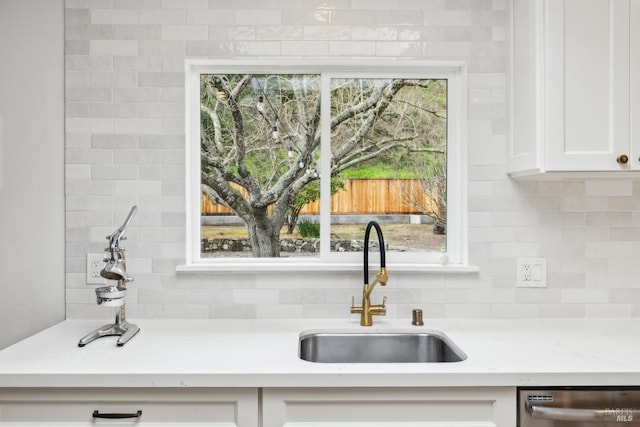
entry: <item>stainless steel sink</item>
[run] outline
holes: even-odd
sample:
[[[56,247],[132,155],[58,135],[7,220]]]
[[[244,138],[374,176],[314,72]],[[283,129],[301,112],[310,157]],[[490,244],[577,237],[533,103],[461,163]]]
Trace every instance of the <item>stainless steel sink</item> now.
[[[304,360],[312,362],[329,363],[431,363],[458,362],[466,359],[466,354],[461,350],[442,332],[430,330],[426,330],[419,332],[377,332],[373,333],[356,331],[351,332],[337,331],[317,331],[303,332],[299,339],[299,357]]]

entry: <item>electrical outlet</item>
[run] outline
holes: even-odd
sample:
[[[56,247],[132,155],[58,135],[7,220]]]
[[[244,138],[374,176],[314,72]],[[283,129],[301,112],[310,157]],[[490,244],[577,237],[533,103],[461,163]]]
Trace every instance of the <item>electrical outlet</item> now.
[[[532,280],[531,274],[532,266],[530,263],[525,262],[524,264],[523,262],[521,273],[523,282],[528,282]]]
[[[105,266],[104,258],[104,254],[87,254],[86,261],[86,283],[89,285],[96,284],[100,285],[105,284],[105,279],[99,274]]]
[[[518,258],[517,269],[517,287],[547,287],[547,267],[545,258]]]

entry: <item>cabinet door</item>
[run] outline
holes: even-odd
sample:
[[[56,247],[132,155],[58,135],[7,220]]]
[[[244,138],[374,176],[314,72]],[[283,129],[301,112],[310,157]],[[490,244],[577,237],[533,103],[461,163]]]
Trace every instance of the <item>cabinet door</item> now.
[[[630,33],[630,59],[631,89],[631,101],[630,105],[631,111],[631,159],[633,167],[640,169],[640,0],[631,0],[630,11],[630,20],[631,24]]]
[[[361,427],[374,425],[378,427],[458,427],[462,425],[466,427],[513,427],[516,423],[516,388],[392,388],[370,388],[348,389],[341,388],[313,389],[263,389],[263,427],[270,427]]]
[[[258,389],[142,389],[136,388],[106,389],[14,389],[0,389],[0,427],[26,426],[82,426],[111,425],[179,427],[186,426],[244,427],[258,427]],[[127,416],[127,418],[104,418],[115,414]]]
[[[622,170],[637,167],[639,163],[630,152],[630,100],[629,49],[630,43],[629,0],[545,0],[546,39],[544,48],[545,52],[546,108],[543,119],[546,123],[546,143],[545,170],[550,171],[573,171]],[[617,164],[617,158],[621,155],[627,155],[630,161],[625,165]]]

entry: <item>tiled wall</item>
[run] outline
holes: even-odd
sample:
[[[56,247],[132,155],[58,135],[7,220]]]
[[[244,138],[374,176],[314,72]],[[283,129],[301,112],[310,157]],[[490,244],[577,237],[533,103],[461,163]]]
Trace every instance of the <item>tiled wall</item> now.
[[[127,309],[132,318],[283,318],[347,317],[351,297],[360,287],[360,273],[340,273],[288,274],[176,274],[175,267],[184,261],[185,244],[184,149],[184,58],[189,57],[217,58],[368,57],[414,59],[461,59],[468,62],[468,110],[470,263],[480,266],[480,274],[443,274],[393,273],[387,289],[390,317],[409,317],[411,307],[423,307],[426,317],[587,317],[640,315],[640,290],[634,289],[640,269],[639,183],[626,181],[512,182],[505,174],[506,87],[509,0],[66,0],[66,110],[67,318],[109,317],[112,311],[96,306],[93,289],[84,284],[85,253],[103,251],[106,235],[121,223],[131,205],[138,204],[141,208],[128,235],[129,270],[136,280],[130,287]],[[516,256],[547,257],[549,273],[547,289],[516,289]]]

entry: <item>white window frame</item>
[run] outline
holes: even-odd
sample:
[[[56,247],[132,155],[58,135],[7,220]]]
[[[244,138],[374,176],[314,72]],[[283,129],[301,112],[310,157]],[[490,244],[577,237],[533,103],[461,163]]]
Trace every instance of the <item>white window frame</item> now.
[[[318,257],[264,258],[201,258],[200,253],[201,238],[200,187],[200,144],[193,141],[200,141],[200,75],[213,73],[228,74],[279,74],[288,73],[321,74],[321,95],[328,98],[331,78],[355,77],[362,78],[385,78],[394,77],[432,79],[448,79],[447,150],[447,264],[442,264],[440,252],[413,252],[407,253],[387,252],[387,269],[395,271],[473,272],[479,269],[468,264],[467,185],[466,149],[467,107],[466,67],[463,62],[451,61],[391,61],[387,60],[355,61],[301,61],[281,60],[276,62],[225,60],[186,60],[185,67],[186,166],[186,263],[177,267],[178,271],[318,271],[356,271],[362,269],[362,253],[336,253],[329,250],[329,234],[330,220],[330,179],[321,180],[321,252]],[[322,105],[322,130],[321,159],[330,159],[330,120],[324,119],[330,115],[330,104],[326,102]],[[321,161],[321,175],[330,177],[330,163]],[[371,256],[372,261],[377,262],[377,257]]]

